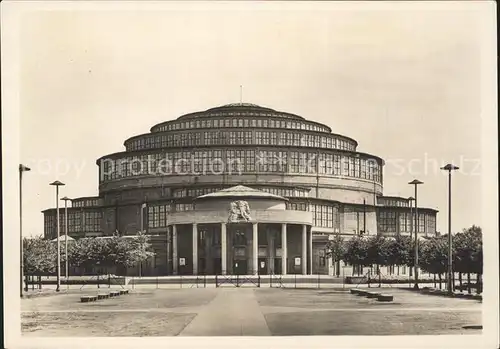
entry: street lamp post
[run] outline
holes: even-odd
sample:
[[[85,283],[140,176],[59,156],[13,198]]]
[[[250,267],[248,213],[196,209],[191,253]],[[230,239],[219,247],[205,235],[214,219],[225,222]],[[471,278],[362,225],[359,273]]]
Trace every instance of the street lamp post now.
[[[408,199],[410,207],[410,241],[412,240],[413,232],[413,201],[416,200],[412,197],[409,197]],[[413,274],[413,269],[411,266],[409,269],[409,276],[411,277]]]
[[[69,288],[68,277],[69,279],[69,267],[68,269],[69,264],[68,259],[68,235],[69,231],[68,222],[68,211],[67,202],[72,200],[66,196],[61,199],[65,202],[65,277],[66,281],[67,289]]]
[[[60,240],[59,242],[60,236],[60,228],[59,207],[59,186],[64,186],[65,184],[59,181],[55,181],[49,184],[56,187],[56,213],[57,235],[57,263],[56,267],[57,273],[57,281],[56,292],[60,292]]]
[[[23,297],[23,289],[24,269],[23,246],[22,220],[22,176],[23,172],[26,172],[31,170],[30,168],[21,164],[19,166],[19,183],[20,213],[20,217],[19,215],[20,223],[20,297]],[[26,291],[28,287],[26,283]]]
[[[144,231],[144,210],[146,207],[146,203],[144,203],[141,205],[140,218],[140,231],[143,235]],[[140,261],[138,266],[139,268],[139,277],[142,277],[142,261]]]
[[[417,186],[421,184],[423,184],[424,183],[416,179],[414,179],[414,180],[408,183],[409,184],[414,185],[415,193],[414,192],[415,204],[415,231],[414,229],[415,237],[415,245],[414,250],[415,254],[414,261],[414,268],[415,280],[414,289],[419,289],[418,280],[418,234],[419,230],[418,217],[418,205],[417,196],[418,198],[417,190]]]
[[[449,193],[448,198],[448,278],[447,282],[448,294],[453,294],[453,267],[452,246],[452,242],[451,219],[451,172],[460,168],[452,164],[448,164],[441,168],[443,170],[448,171],[448,189]]]

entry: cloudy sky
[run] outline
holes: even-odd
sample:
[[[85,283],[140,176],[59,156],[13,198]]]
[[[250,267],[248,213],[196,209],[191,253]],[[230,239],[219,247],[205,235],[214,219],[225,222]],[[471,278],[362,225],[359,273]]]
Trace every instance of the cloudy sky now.
[[[66,183],[60,194],[72,197],[98,195],[98,171],[95,160],[103,155],[124,150],[123,140],[134,135],[148,132],[153,124],[188,113],[239,101],[239,86],[244,85],[243,101],[297,114],[330,126],[335,133],[344,134],[359,141],[359,150],[386,159],[384,190],[386,195],[411,196],[414,189],[407,183],[416,177],[426,183],[419,187],[419,205],[439,209],[438,230],[447,231],[447,178],[438,167],[450,161],[462,168],[454,175],[453,230],[481,223],[481,123],[481,56],[485,51],[481,28],[484,12],[471,4],[449,3],[445,6],[392,4],[392,6],[336,3],[296,4],[280,3],[197,5],[193,3],[174,7],[173,3],[164,8],[131,7],[114,10],[32,11],[19,17],[19,64],[20,160],[33,169],[24,180],[24,230],[26,235],[43,234],[42,210],[55,205],[54,188],[47,184],[56,179]]]

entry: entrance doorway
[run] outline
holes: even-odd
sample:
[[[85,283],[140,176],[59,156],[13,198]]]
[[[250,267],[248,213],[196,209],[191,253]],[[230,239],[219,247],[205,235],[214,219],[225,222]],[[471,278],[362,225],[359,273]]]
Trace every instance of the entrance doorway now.
[[[233,274],[236,275],[246,275],[247,273],[247,260],[245,259],[235,259],[233,265]]]

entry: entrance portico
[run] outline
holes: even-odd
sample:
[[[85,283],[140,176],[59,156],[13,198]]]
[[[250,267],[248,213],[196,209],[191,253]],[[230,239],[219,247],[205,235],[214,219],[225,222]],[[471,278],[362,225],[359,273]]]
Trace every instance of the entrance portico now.
[[[220,274],[224,275],[291,274],[310,274],[311,264],[310,252],[311,236],[309,227],[305,225],[281,223],[242,223],[234,224],[222,222],[224,223],[193,224],[189,225],[182,224],[169,226],[172,237],[172,269],[174,275],[195,275],[202,274],[209,275]]]
[[[237,186],[218,192],[199,197],[194,211],[172,213],[169,217],[168,233],[171,237],[171,251],[166,252],[172,256],[172,271],[174,275],[220,274],[224,275],[289,274],[310,274],[312,269],[311,249],[312,243],[311,225],[312,221],[311,212],[303,211],[285,210],[286,198],[241,186]],[[239,204],[246,212],[238,209]]]

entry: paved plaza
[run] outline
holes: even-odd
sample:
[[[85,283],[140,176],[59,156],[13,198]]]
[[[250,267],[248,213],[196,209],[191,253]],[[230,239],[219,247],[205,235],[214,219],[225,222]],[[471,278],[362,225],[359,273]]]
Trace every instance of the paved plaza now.
[[[318,335],[425,335],[448,334],[480,334],[481,316],[481,303],[475,300],[455,299],[419,294],[395,288],[371,289],[394,295],[394,302],[386,303],[350,294],[348,289],[301,289],[229,287],[215,288],[169,289],[134,289],[130,294],[89,303],[80,303],[80,296],[97,294],[98,289],[72,290],[65,294],[22,299],[22,331],[25,336],[260,336]]]

